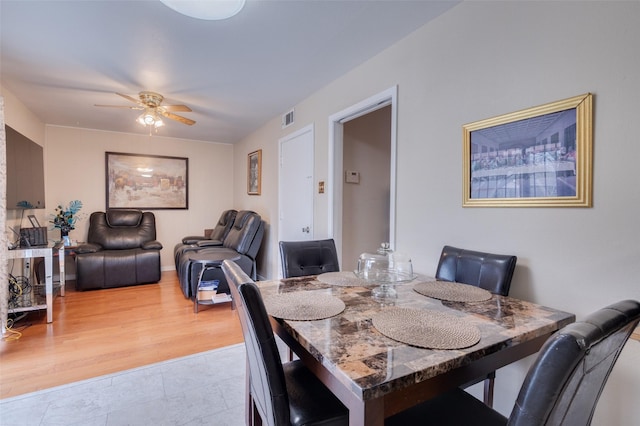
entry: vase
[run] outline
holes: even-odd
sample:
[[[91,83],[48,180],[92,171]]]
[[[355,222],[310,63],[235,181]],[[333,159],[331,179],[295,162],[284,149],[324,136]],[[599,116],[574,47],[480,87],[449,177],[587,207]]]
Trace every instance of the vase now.
[[[61,229],[61,238],[65,247],[71,246],[71,241],[68,234],[69,234],[69,231],[66,231]]]

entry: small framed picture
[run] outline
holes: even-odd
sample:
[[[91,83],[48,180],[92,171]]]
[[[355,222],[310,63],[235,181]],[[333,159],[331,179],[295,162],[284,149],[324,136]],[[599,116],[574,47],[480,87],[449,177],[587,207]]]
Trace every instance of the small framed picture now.
[[[247,193],[250,195],[261,195],[261,175],[262,151],[261,149],[248,154],[248,164],[247,187]]]
[[[41,227],[41,226],[35,215],[28,215],[28,219],[30,220],[32,227],[37,228]]]

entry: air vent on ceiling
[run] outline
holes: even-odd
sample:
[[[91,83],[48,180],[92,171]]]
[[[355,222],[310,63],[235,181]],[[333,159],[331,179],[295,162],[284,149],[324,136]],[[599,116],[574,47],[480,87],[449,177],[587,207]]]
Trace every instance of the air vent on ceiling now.
[[[286,113],[282,116],[282,127],[283,129],[289,126],[294,123],[294,109],[293,109]]]

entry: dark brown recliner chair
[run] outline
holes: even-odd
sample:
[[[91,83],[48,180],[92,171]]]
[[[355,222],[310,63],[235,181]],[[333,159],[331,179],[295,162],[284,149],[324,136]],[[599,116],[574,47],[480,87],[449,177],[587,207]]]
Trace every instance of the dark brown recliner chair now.
[[[237,212],[236,210],[231,209],[223,212],[214,228],[202,236],[187,236],[183,238],[181,242],[174,247],[174,256],[176,269],[178,269],[181,256],[185,251],[196,251],[204,247],[222,246],[224,240],[228,234],[234,222]]]
[[[262,242],[265,230],[265,223],[256,212],[245,210],[237,213],[230,231],[223,241],[222,246],[212,247],[203,247],[198,250],[184,252],[179,259],[177,270],[180,285],[185,297],[190,298],[196,297],[199,278],[206,281],[215,280],[219,281],[218,293],[229,293],[226,279],[220,268],[222,261],[231,260],[235,262],[247,273],[255,277],[257,273],[256,257]],[[201,277],[202,268],[207,268]]]
[[[118,209],[92,213],[90,219],[87,243],[79,246],[76,252],[76,289],[83,290],[109,288],[148,283],[158,282],[161,276],[160,253],[162,246],[156,239],[155,217],[153,213],[129,209]]]

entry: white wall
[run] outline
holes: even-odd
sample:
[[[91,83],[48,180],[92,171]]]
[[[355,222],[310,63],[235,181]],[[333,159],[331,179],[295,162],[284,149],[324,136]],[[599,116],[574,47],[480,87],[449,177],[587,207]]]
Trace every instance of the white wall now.
[[[43,122],[22,104],[11,92],[0,85],[0,92],[5,98],[5,122],[15,130],[42,146],[45,146],[45,126]]]
[[[5,106],[5,124],[42,146],[46,146],[45,135],[45,124],[41,121],[17,99],[14,94],[0,85],[0,92],[4,98]],[[21,218],[21,210],[8,209],[6,218],[7,222],[6,225],[18,229]],[[45,216],[45,209],[41,210],[35,210],[29,213],[36,215],[42,224]],[[9,241],[16,241],[16,236],[8,228],[3,227],[5,233]]]
[[[164,247],[161,253],[162,270],[174,270],[173,251],[174,245],[187,235],[201,235],[205,228],[213,227],[223,210],[233,208],[233,182],[231,178],[234,172],[233,145],[162,137],[157,135],[130,134],[45,125],[8,90],[0,85],[0,92],[5,98],[5,120],[8,125],[44,147],[46,209],[29,211],[37,216],[42,226],[50,226],[48,222],[56,206],[77,199],[82,201],[81,219],[69,236],[74,240],[86,241],[89,214],[94,211],[105,211],[105,151],[185,157],[189,158],[189,210],[154,210],[157,228],[157,237]],[[7,210],[7,225],[12,226],[20,221],[20,210]],[[60,239],[59,230],[50,230],[49,239]]]
[[[94,211],[105,211],[105,152],[117,152],[184,157],[188,158],[189,174],[189,210],[153,210],[156,220],[157,239],[162,243],[161,262],[163,270],[174,270],[173,248],[185,235],[203,235],[204,229],[214,227],[222,211],[233,207],[233,183],[229,180],[233,173],[233,146],[231,145],[136,134],[130,134],[52,126],[46,126],[45,167],[47,171],[45,177],[47,213],[53,213],[53,209],[60,204],[66,206],[70,200],[80,199],[84,205],[81,212],[82,218],[70,235],[72,240],[86,241],[89,214]],[[50,238],[59,239],[59,231],[55,230],[49,233]]]
[[[242,193],[242,185],[236,188],[236,204],[253,208],[266,217],[277,217],[277,139],[313,122],[316,126],[316,180],[327,180],[328,116],[397,84],[398,88],[398,130],[397,249],[412,254],[418,272],[434,274],[443,244],[518,255],[511,295],[575,313],[579,317],[624,297],[640,299],[640,221],[640,190],[637,185],[637,163],[640,153],[636,124],[640,107],[640,2],[485,2],[475,1],[462,3],[392,47],[296,105],[296,125],[281,131],[278,116],[236,146],[236,180],[243,177],[247,152],[263,148],[263,196],[251,199]],[[595,94],[594,121],[594,206],[590,208],[462,208],[462,124],[574,96],[589,92]],[[640,358],[637,341],[629,343],[635,361],[619,364],[600,403],[595,424],[637,424],[640,414],[637,398],[640,393]],[[529,362],[522,362],[497,372],[496,407],[508,414]],[[327,196],[316,194],[314,222],[318,238],[327,236]],[[260,273],[273,278],[277,269],[277,242],[271,238],[264,250]]]

